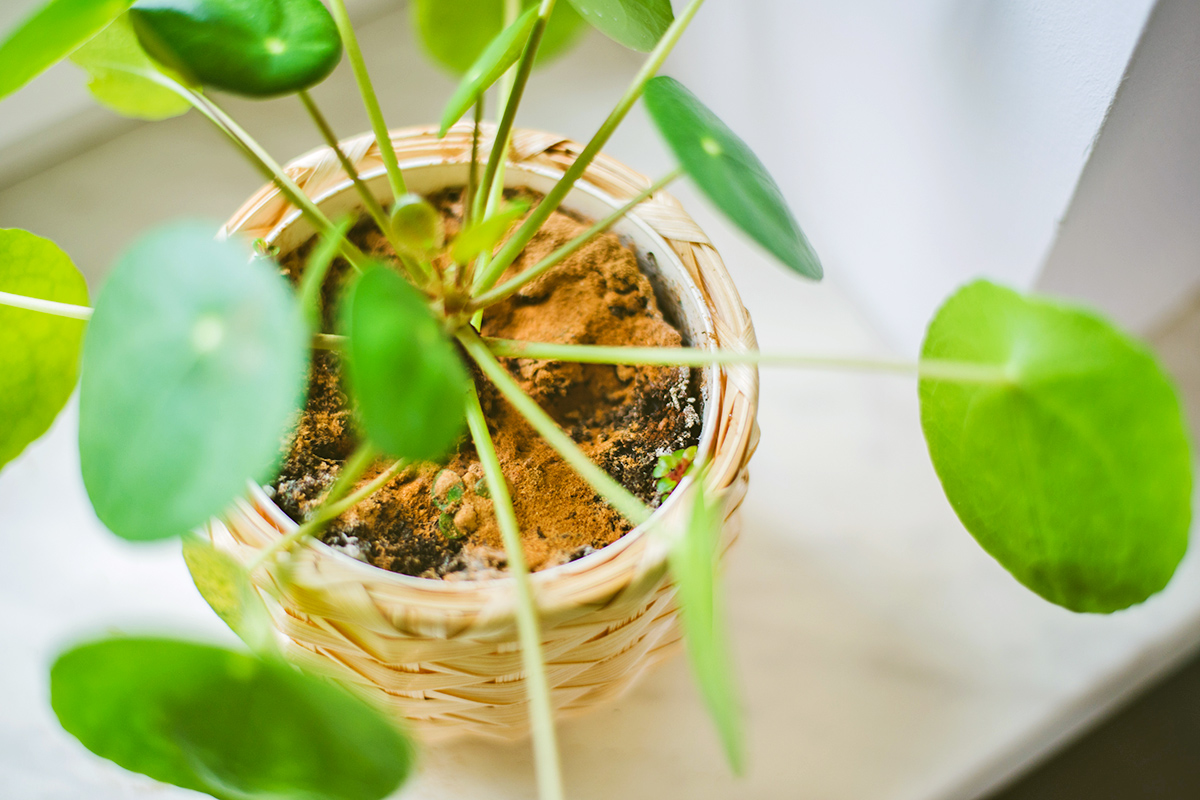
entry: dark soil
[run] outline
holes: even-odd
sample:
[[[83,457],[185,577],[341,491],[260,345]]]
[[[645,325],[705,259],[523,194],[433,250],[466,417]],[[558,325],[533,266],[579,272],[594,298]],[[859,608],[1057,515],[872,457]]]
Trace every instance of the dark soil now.
[[[651,505],[660,503],[652,473],[659,456],[696,444],[700,434],[698,375],[686,368],[622,367],[508,359],[505,364],[524,389],[570,434],[587,454],[629,490]],[[446,463],[414,466],[327,528],[325,542],[355,557],[385,569],[428,578],[471,579],[500,575],[507,563],[481,466],[468,436]],[[650,282],[639,268],[636,254],[613,235],[605,233],[509,300],[486,311],[483,332],[487,336],[560,343],[680,347],[681,333],[662,317]],[[591,489],[483,379],[477,378],[481,398],[512,495],[530,569],[540,570],[577,559],[616,540],[630,530],[629,524]],[[275,502],[298,523],[320,502],[359,440],[342,390],[338,356],[318,351],[312,363],[308,403],[286,448],[285,464],[273,488]],[[505,277],[530,266],[587,227],[585,221],[556,212]],[[395,254],[368,219],[355,228],[350,237],[370,254],[393,260]],[[459,191],[450,191],[429,199],[442,209],[449,233],[460,225]],[[333,324],[328,312],[350,273],[346,263],[336,262],[325,287],[327,325]],[[310,242],[282,260],[286,275],[296,281],[315,242]],[[364,483],[388,467],[381,460],[362,477]]]

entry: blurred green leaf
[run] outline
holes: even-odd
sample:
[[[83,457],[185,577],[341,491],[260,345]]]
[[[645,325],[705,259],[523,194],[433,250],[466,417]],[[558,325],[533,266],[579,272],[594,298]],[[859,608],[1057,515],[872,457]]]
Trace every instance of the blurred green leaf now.
[[[342,43],[334,21],[320,0],[138,0],[130,11],[140,42],[152,56],[204,86],[252,97],[271,97],[295,93],[321,83],[341,61]]]
[[[497,35],[466,72],[447,105],[442,118],[439,135],[444,137],[448,131],[507,70],[517,62],[525,48],[536,19],[538,9],[531,7],[520,16],[517,21]]]
[[[12,94],[38,75],[66,57],[127,10],[132,0],[51,0],[26,19],[0,43],[0,99]]]
[[[504,27],[504,0],[414,0],[412,7],[414,26],[424,47],[436,62],[458,75],[467,72]],[[572,47],[586,28],[586,24],[567,2],[559,2],[551,15],[535,63],[542,64],[564,53]],[[539,0],[521,0],[523,9],[536,7]]]
[[[454,240],[451,249],[451,256],[456,263],[465,264],[484,253],[490,254],[498,243],[506,236],[513,224],[529,210],[528,202],[518,201],[509,205],[509,207],[461,231]]]
[[[98,517],[115,533],[127,539],[150,540],[178,535],[207,521],[245,490],[246,481],[269,479],[280,455],[281,441],[302,395],[309,338],[294,297],[272,262],[252,259],[250,247],[239,241],[216,241],[209,225],[180,222],[147,235],[119,261],[100,293],[84,345],[80,403],[80,454],[84,482]]]
[[[171,89],[155,81],[161,77],[186,86],[183,76],[166,71],[146,54],[138,40],[127,15],[123,15],[74,53],[70,60],[87,71],[90,77],[88,88],[100,103],[126,117],[155,121],[182,115],[192,108],[190,102]]]
[[[808,278],[819,279],[824,275],[820,261],[798,225],[781,192],[761,162],[743,141],[679,82],[667,77],[657,77],[648,82],[645,92],[646,105],[652,119],[687,173],[704,193],[730,220],[792,270]]]
[[[1147,349],[1093,313],[1041,298],[1028,298],[983,280],[962,288],[943,305],[928,328],[922,357],[994,366],[1005,376],[992,382],[922,378],[919,387],[922,424],[936,471],[960,520],[985,549],[1027,587],[1052,602],[1078,612],[1111,612],[1141,602],[1167,585],[1187,547],[1192,501],[1192,461],[1180,403],[1170,380]]]
[[[28,445],[46,432],[74,390],[85,323],[81,321],[0,305],[0,421],[0,468],[18,456]],[[50,241],[18,229],[0,229],[0,292],[83,306],[89,303],[86,283],[68,255]]]
[[[255,652],[261,654],[273,654],[277,652],[272,626],[265,606],[253,586],[247,568],[230,555],[213,547],[210,541],[194,533],[183,535],[182,554],[197,590],[217,615]]]
[[[341,243],[352,226],[353,218],[347,218],[337,225],[335,231],[322,236],[318,245],[312,252],[302,275],[298,292],[300,306],[311,331],[317,333],[324,331],[323,287],[329,271],[340,250]]]
[[[402,734],[384,716],[329,682],[303,674],[275,660],[265,661],[224,649],[168,639],[118,638],[82,645],[61,655],[50,670],[51,705],[63,727],[95,754],[157,780],[227,800],[298,798],[305,800],[380,800],[395,791],[413,770],[413,750]]]
[[[610,38],[631,49],[643,52],[651,52],[675,19],[670,0],[568,0],[582,18]]]
[[[722,741],[732,770],[739,775],[743,773],[745,756],[741,714],[730,657],[730,649],[723,616],[722,599],[716,568],[722,519],[720,503],[707,499],[701,479],[696,479],[689,488],[691,507],[684,535],[675,540],[670,553],[669,563],[676,584],[683,631],[694,673]]]
[[[469,378],[458,351],[416,291],[405,280],[387,267],[375,266],[364,273],[352,287],[344,306],[344,331],[348,337],[347,364],[352,392],[358,403],[362,424],[369,439],[394,457],[422,461],[438,460],[452,449],[465,428],[464,398],[469,390]]]
[[[411,255],[423,259],[428,257],[431,252],[443,246],[445,237],[443,220],[441,214],[423,198],[417,195],[409,194],[398,199],[393,209],[391,220],[394,234],[401,245],[408,248]]]

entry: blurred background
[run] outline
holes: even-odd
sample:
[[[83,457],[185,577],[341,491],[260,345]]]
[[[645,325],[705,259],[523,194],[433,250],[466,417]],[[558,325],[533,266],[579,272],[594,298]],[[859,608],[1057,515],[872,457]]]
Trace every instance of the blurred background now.
[[[915,353],[931,312],[956,286],[978,274],[1087,301],[1153,341],[1188,395],[1195,430],[1200,418],[1200,2],[1174,0],[709,0],[665,69],[690,87],[752,145],[775,174],[823,260],[829,279],[815,286],[785,275],[717,218],[684,184],[677,192],[718,245],[754,317],[762,346],[844,353]],[[1105,619],[1073,615],[1030,596],[969,540],[942,496],[921,443],[912,384],[892,379],[766,373],[760,418],[764,434],[744,515],[745,534],[729,566],[731,612],[751,729],[752,773],[743,783],[728,778],[681,658],[655,673],[612,708],[564,726],[564,758],[574,797],[934,798],[1200,797],[1200,666],[1187,664],[1200,645],[1200,557],[1188,556],[1168,591],[1138,608]],[[134,629],[181,624],[221,637],[171,547],[131,547],[107,539],[82,498],[69,413],[48,437],[0,476],[0,612],[7,639],[0,677],[11,690],[0,724],[0,784],[18,798],[180,797],[95,760],[59,731],[45,706],[45,663],[62,642],[117,623]],[[90,103],[81,70],[63,64],[0,105],[0,227],[23,227],[64,246],[96,288],[116,255],[148,227],[183,215],[223,221],[258,187],[257,175],[196,114],[150,126],[124,121]],[[534,75],[518,124],[587,140],[640,65],[641,56],[590,33],[573,52]],[[388,120],[394,128],[434,121],[455,81],[421,53],[403,0],[349,0]],[[531,793],[527,749],[470,743],[427,752],[423,776],[405,798],[524,797]],[[251,104],[228,97],[226,108],[282,162],[315,147],[318,136],[294,99]],[[664,172],[671,162],[637,108],[607,151],[648,175]],[[313,93],[342,136],[369,129],[346,64]],[[4,0],[0,30],[18,21],[38,0]]]

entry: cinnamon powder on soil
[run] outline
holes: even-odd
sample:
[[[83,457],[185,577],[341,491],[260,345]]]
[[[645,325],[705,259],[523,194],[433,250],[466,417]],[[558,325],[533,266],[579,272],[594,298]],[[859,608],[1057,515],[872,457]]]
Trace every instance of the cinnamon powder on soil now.
[[[698,394],[694,372],[688,368],[587,365],[506,358],[508,371],[598,465],[652,507],[660,502],[652,473],[658,457],[699,442]],[[507,561],[483,471],[468,436],[443,465],[415,465],[330,525],[323,537],[328,544],[368,563],[404,574],[450,579],[472,579],[502,575]],[[680,347],[681,334],[662,316],[649,279],[640,271],[636,255],[613,234],[603,234],[504,302],[484,312],[484,336],[552,343]],[[477,374],[476,383],[514,503],[528,564],[536,571],[577,559],[613,542],[630,530],[629,524],[588,486],[488,383]],[[283,470],[273,486],[275,501],[299,523],[319,504],[358,441],[335,353],[316,352],[311,366],[308,402],[288,443]],[[587,228],[586,222],[562,212],[553,214],[502,280],[528,268]],[[352,231],[350,238],[374,256],[394,260],[394,253],[378,230],[365,220]],[[451,236],[461,224],[460,192],[452,190],[428,199],[441,209]],[[338,261],[325,287],[326,317],[350,276],[348,264]],[[310,242],[283,260],[284,273],[296,281],[314,244]],[[364,473],[360,486],[388,467],[382,460]]]

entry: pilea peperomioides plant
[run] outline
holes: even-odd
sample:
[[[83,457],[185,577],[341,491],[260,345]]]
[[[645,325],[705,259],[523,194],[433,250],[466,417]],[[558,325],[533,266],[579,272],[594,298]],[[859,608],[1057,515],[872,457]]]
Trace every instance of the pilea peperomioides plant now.
[[[22,230],[0,233],[0,466],[45,432],[80,380],[79,444],[84,484],[98,516],[115,534],[134,541],[184,537],[184,555],[204,597],[256,655],[165,639],[114,638],[64,652],[51,671],[52,704],[64,727],[89,748],[131,770],[219,797],[382,798],[409,774],[412,752],[404,735],[366,704],[283,663],[250,575],[280,560],[414,463],[441,460],[468,434],[484,471],[478,492],[492,501],[517,591],[521,653],[528,680],[539,789],[546,800],[563,796],[537,612],[512,499],[474,381],[485,380],[615,509],[636,525],[651,519],[651,509],[590,459],[514,379],[503,358],[619,365],[771,365],[906,373],[917,378],[922,425],[938,477],[966,529],[1019,581],[1050,601],[1076,611],[1108,613],[1141,602],[1167,585],[1186,548],[1191,515],[1192,458],[1177,393],[1149,350],[1089,311],[978,281],[961,289],[936,313],[917,363],[696,348],[605,347],[491,339],[480,336],[482,315],[558,265],[665,185],[686,174],[731,221],[794,273],[819,280],[823,268],[763,165],[738,137],[677,81],[655,75],[704,1],[692,0],[676,16],[668,0],[417,1],[416,25],[434,58],[464,75],[440,122],[443,134],[470,113],[476,153],[464,191],[462,229],[447,237],[441,214],[424,198],[410,194],[395,154],[382,147],[392,201],[384,205],[365,186],[308,91],[348,56],[378,142],[389,134],[342,0],[96,0],[52,0],[0,44],[0,98],[67,56],[88,72],[95,98],[122,114],[155,120],[197,109],[302,213],[321,238],[296,286],[286,283],[269,247],[213,238],[211,229],[188,221],[153,231],[118,260],[92,308],[81,276],[57,246]],[[299,527],[244,565],[191,533],[242,495],[247,481],[269,480],[304,391],[306,366],[314,350],[341,351],[360,428],[360,443],[321,502]],[[625,94],[558,183],[533,207],[504,196],[506,155],[522,95],[539,56],[568,47],[585,20],[622,44],[651,54]],[[706,494],[694,448],[661,459],[659,491],[690,492],[685,523],[651,527],[666,543],[696,675],[736,771],[744,758],[715,577],[720,499]],[[258,98],[296,94],[361,194],[362,209],[397,255],[386,262],[367,256],[347,235],[354,220],[330,220],[213,99],[209,89]],[[506,282],[500,282],[640,98],[680,165],[614,213]],[[338,257],[356,274],[332,310],[323,308],[324,280]],[[492,148],[480,147],[486,95],[495,87],[499,111]],[[462,499],[462,486],[452,485],[434,498],[443,512]],[[365,470],[384,454],[394,465],[360,486]]]

